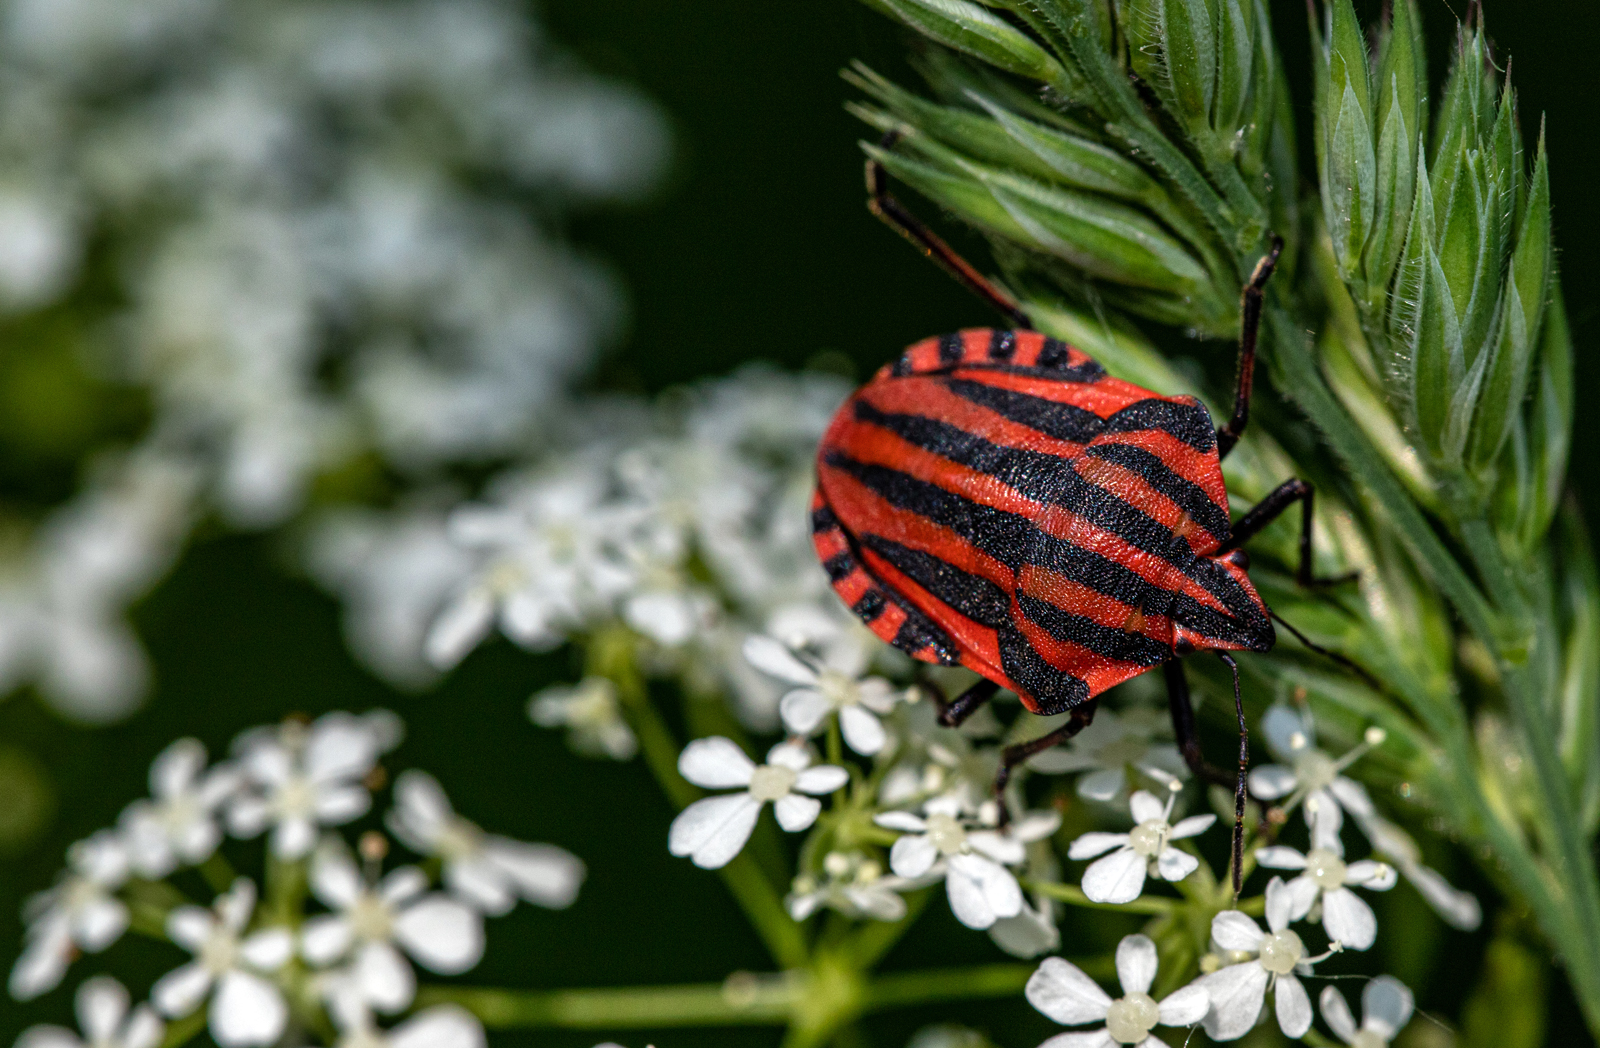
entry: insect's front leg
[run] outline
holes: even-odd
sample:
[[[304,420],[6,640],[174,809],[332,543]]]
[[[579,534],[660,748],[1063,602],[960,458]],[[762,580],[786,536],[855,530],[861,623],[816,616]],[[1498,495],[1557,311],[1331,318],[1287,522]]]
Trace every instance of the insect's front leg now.
[[[1048,733],[1035,739],[1005,747],[1001,753],[1001,760],[994,784],[995,797],[1001,801],[1000,808],[1001,826],[1008,820],[1008,814],[1002,795],[1008,783],[1013,768],[1035,754],[1045,751],[1071,738],[1090,725],[1098,706],[1098,699],[1090,699],[1072,709],[1067,722]]]
[[[1295,579],[1301,586],[1314,587],[1334,585],[1353,580],[1359,573],[1328,577],[1314,576],[1313,567],[1314,490],[1308,482],[1294,477],[1278,486],[1232,526],[1229,540],[1216,550],[1219,556],[1238,549],[1298,501],[1303,509],[1299,542],[1299,562]]]
[[[938,720],[944,727],[957,728],[991,699],[999,691],[1000,685],[986,679],[982,679],[964,691],[953,701],[947,699],[942,687],[924,675],[919,675],[917,686],[929,696],[938,712]]]

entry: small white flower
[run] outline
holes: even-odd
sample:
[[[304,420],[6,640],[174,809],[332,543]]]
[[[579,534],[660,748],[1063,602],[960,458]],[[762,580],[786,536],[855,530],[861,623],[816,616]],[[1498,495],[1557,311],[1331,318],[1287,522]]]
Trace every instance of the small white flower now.
[[[766,764],[756,765],[733,741],[719,736],[693,740],[684,749],[678,761],[679,771],[687,781],[707,789],[743,788],[739,792],[703,798],[688,806],[675,818],[669,830],[669,850],[674,856],[689,856],[696,865],[708,869],[720,868],[732,860],[742,849],[753,830],[763,805],[771,801],[778,824],[787,832],[799,832],[814,824],[822,804],[808,794],[823,795],[844,787],[850,777],[844,768],[830,765],[811,766],[811,756],[804,746],[783,742],[769,750]]]
[[[1288,797],[1287,805],[1302,801],[1308,827],[1322,808],[1333,805],[1341,806],[1359,819],[1374,814],[1374,807],[1363,786],[1340,773],[1384,738],[1380,728],[1369,728],[1367,739],[1337,760],[1315,747],[1315,724],[1308,709],[1304,714],[1281,703],[1272,707],[1264,714],[1260,725],[1270,750],[1280,763],[1262,765],[1250,770],[1248,781],[1250,792],[1265,801]]]
[[[901,811],[884,812],[875,817],[876,824],[903,833],[890,850],[891,869],[898,875],[912,880],[943,875],[952,912],[964,925],[979,930],[988,929],[1001,919],[1020,915],[1024,902],[1020,885],[1008,866],[1019,865],[1026,860],[1026,844],[1049,837],[1059,826],[1059,815],[1054,812],[1037,812],[1026,815],[1003,831],[985,827],[974,828],[962,821],[960,804],[952,797],[940,797],[924,806],[925,816]]]
[[[1129,833],[1089,832],[1078,837],[1069,848],[1068,857],[1074,860],[1084,860],[1111,851],[1084,871],[1082,890],[1092,901],[1118,904],[1130,902],[1142,893],[1147,874],[1172,882],[1180,881],[1195,871],[1199,864],[1198,858],[1171,845],[1173,841],[1199,835],[1217,820],[1212,814],[1190,816],[1171,826],[1169,819],[1177,794],[1171,791],[1165,805],[1152,794],[1141,790],[1130,796],[1130,810],[1136,825]]]
[[[1310,974],[1315,958],[1307,958],[1303,941],[1288,927],[1294,899],[1281,879],[1274,877],[1266,890],[1266,915],[1269,929],[1266,933],[1251,919],[1235,909],[1217,914],[1212,923],[1212,945],[1225,959],[1240,958],[1195,982],[1210,995],[1211,1007],[1204,1019],[1205,1032],[1215,1040],[1232,1040],[1242,1036],[1255,1026],[1269,988],[1274,988],[1276,1018],[1285,1036],[1298,1039],[1310,1028],[1312,1013],[1309,997],[1296,974]]]
[[[1286,884],[1292,898],[1291,919],[1319,919],[1330,940],[1343,948],[1366,951],[1374,944],[1377,930],[1376,917],[1368,904],[1349,889],[1351,885],[1378,891],[1389,890],[1397,881],[1396,869],[1385,863],[1365,859],[1346,865],[1338,828],[1341,821],[1338,807],[1330,806],[1314,818],[1313,849],[1305,855],[1290,847],[1278,845],[1256,851],[1257,862],[1264,867],[1304,871]]]
[[[256,891],[253,883],[241,877],[215,904],[213,911],[187,904],[171,911],[166,924],[169,938],[195,955],[196,959],[162,976],[152,988],[151,999],[157,1008],[171,1019],[191,1015],[210,994],[208,1026],[213,1039],[225,1048],[270,1045],[284,1032],[288,1008],[279,989],[260,974],[276,971],[289,961],[293,951],[293,940],[288,928],[273,927],[245,935],[255,907]]]
[[[14,998],[25,1001],[58,986],[77,949],[97,954],[121,937],[130,922],[128,908],[114,893],[128,880],[129,860],[121,836],[112,831],[102,830],[68,849],[68,869],[55,886],[32,897],[25,908],[27,942],[10,975],[9,990]]]
[[[309,855],[317,840],[318,826],[344,825],[366,813],[372,800],[362,781],[389,743],[387,722],[334,711],[307,725],[291,720],[275,731],[246,733],[235,746],[249,785],[234,798],[228,810],[229,830],[238,837],[255,837],[272,826],[271,847],[275,856],[286,861]]]
[[[566,908],[575,900],[586,873],[583,862],[570,852],[550,844],[524,842],[483,832],[477,825],[456,814],[441,786],[430,774],[409,769],[396,778],[394,790],[395,808],[388,814],[387,823],[398,838],[417,853],[441,858],[443,883],[454,894],[486,914],[496,916],[509,912],[518,898],[551,909]]]
[[[28,1028],[18,1038],[15,1048],[155,1048],[163,1036],[164,1026],[149,1005],[141,1004],[130,1012],[130,1000],[127,990],[116,980],[107,976],[96,976],[81,985],[75,997],[76,1012],[82,1036],[60,1026],[38,1025]]]
[[[783,696],[779,708],[785,726],[791,733],[806,736],[816,733],[830,714],[837,714],[843,739],[852,750],[868,757],[881,752],[888,738],[879,717],[892,711],[897,697],[892,685],[883,677],[861,677],[864,664],[810,664],[773,638],[756,634],[746,640],[743,651],[750,663],[767,674],[798,686]]]
[[[427,877],[414,865],[397,868],[375,885],[366,883],[342,843],[332,839],[317,850],[310,869],[310,887],[315,897],[336,912],[308,918],[301,931],[301,953],[312,965],[325,966],[350,957],[351,981],[367,1002],[387,1013],[408,1007],[415,995],[415,975],[398,947],[430,971],[451,976],[469,970],[481,959],[484,946],[481,914],[442,892],[427,893]]]
[[[1363,1019],[1358,1029],[1345,999],[1332,985],[1325,987],[1320,997],[1320,1004],[1324,1020],[1335,1035],[1353,1048],[1386,1048],[1410,1020],[1414,1007],[1412,992],[1398,980],[1390,976],[1381,976],[1368,983],[1362,993]]]
[[[1170,735],[1170,720],[1163,711],[1152,706],[1138,705],[1118,710],[1102,707],[1091,724],[1063,745],[1042,752],[1029,759],[1026,765],[1037,772],[1052,774],[1083,772],[1076,784],[1076,792],[1086,799],[1109,802],[1122,795],[1130,786],[1130,771],[1161,784],[1188,777],[1188,769],[1175,745],[1157,739],[1164,732]]]
[[[898,876],[885,876],[879,863],[859,853],[830,852],[823,860],[823,879],[805,873],[795,878],[792,891],[786,900],[787,909],[794,920],[803,921],[821,907],[831,908],[851,918],[865,918],[891,922],[900,920],[907,912],[906,902],[899,893],[912,885]]]
[[[211,856],[223,836],[216,820],[217,809],[237,792],[239,777],[235,770],[223,764],[206,772],[207,752],[197,739],[185,738],[173,742],[153,761],[148,778],[152,798],[130,804],[119,820],[129,848],[133,867],[143,878],[160,879],[182,865],[195,866]]]
[[[566,727],[569,747],[580,754],[622,761],[630,760],[637,751],[637,740],[623,716],[615,684],[606,677],[588,676],[574,686],[555,686],[544,689],[529,700],[528,715],[535,724],[547,728]]]
[[[1198,981],[1175,991],[1158,1002],[1148,994],[1157,973],[1158,957],[1154,943],[1145,935],[1126,935],[1117,947],[1115,965],[1124,995],[1114,1000],[1080,969],[1060,957],[1046,958],[1028,981],[1024,994],[1031,1005],[1054,1021],[1066,1026],[1102,1022],[1106,1025],[1097,1030],[1059,1034],[1045,1041],[1039,1048],[1108,1048],[1120,1044],[1151,1048],[1164,1048],[1165,1042],[1150,1033],[1157,1026],[1192,1026],[1205,1016],[1210,1000]]]
[[[1459,929],[1471,931],[1479,927],[1482,920],[1482,907],[1475,895],[1452,886],[1440,873],[1421,863],[1421,852],[1413,839],[1402,829],[1373,812],[1357,818],[1375,852],[1392,862],[1423,898],[1446,922]]]

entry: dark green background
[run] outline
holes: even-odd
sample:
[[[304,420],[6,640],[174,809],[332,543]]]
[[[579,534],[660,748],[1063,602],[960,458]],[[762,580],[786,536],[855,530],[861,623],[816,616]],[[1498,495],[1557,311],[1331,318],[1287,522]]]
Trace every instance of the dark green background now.
[[[390,705],[407,719],[411,735],[390,766],[421,766],[437,774],[463,811],[496,831],[569,845],[590,864],[591,877],[577,906],[558,915],[526,908],[491,924],[489,957],[469,978],[473,983],[547,987],[719,979],[732,969],[768,967],[761,949],[714,877],[665,854],[668,808],[641,767],[579,760],[523,719],[523,702],[534,686],[575,673],[563,654],[535,659],[499,641],[475,655],[434,694],[397,695],[354,666],[344,651],[332,603],[285,571],[281,547],[265,539],[214,538],[202,541],[136,616],[156,662],[159,681],[146,710],[108,731],[65,729],[25,693],[0,704],[0,739],[33,752],[56,792],[57,817],[21,854],[0,857],[0,963],[9,966],[22,929],[14,915],[24,895],[49,884],[66,843],[112,821],[125,803],[142,794],[148,761],[173,737],[194,733],[218,752],[238,729],[292,712]],[[900,36],[889,24],[847,0],[567,0],[542,9],[553,35],[598,69],[636,83],[667,108],[678,152],[667,187],[645,206],[577,222],[573,237],[615,262],[633,291],[632,333],[600,369],[603,385],[652,391],[760,356],[798,367],[825,350],[846,355],[863,372],[918,336],[993,319],[864,211],[856,124],[840,108],[851,93],[836,74],[853,57],[900,75]],[[1592,3],[1521,0],[1489,7],[1490,28],[1502,55],[1513,54],[1526,133],[1547,114],[1558,243],[1578,351],[1580,394],[1573,478],[1583,491],[1600,493],[1600,465],[1590,453],[1588,397],[1600,390],[1600,374],[1587,351],[1595,336],[1600,194],[1593,187],[1600,129],[1596,106],[1600,14]],[[1479,973],[1485,936],[1424,936],[1404,887],[1380,904],[1393,965],[1422,965],[1421,1002],[1450,1019]],[[985,937],[958,928],[940,902],[890,961],[898,966],[1003,960]],[[1013,1048],[1035,1045],[1056,1029],[1019,1002],[954,1009]],[[106,961],[136,990],[181,958],[175,950],[128,939]],[[608,1032],[626,1044],[774,1044],[772,1031]],[[29,1021],[66,1018],[68,988],[24,1009],[0,998],[0,1046]],[[1293,78],[1305,76],[1304,14],[1298,0],[1273,4]],[[1557,978],[1547,1044],[1588,1043]],[[1442,75],[1452,13],[1440,0],[1422,4]],[[869,1029],[891,1045],[940,1012],[875,1019]],[[495,1044],[592,1045],[596,1034],[495,1035]],[[93,959],[74,968],[66,986],[103,967]],[[1232,360],[1210,355],[1219,380]],[[3,345],[0,354],[27,353],[26,345]],[[1470,870],[1456,877],[1480,889]]]

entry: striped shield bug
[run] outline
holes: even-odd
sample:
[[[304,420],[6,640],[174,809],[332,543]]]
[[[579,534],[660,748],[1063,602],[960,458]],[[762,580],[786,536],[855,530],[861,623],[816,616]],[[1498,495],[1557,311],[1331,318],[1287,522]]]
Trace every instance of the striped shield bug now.
[[[1091,723],[1101,692],[1155,667],[1163,666],[1178,747],[1196,776],[1234,788],[1236,811],[1234,871],[1237,891],[1248,745],[1233,651],[1267,652],[1275,644],[1274,617],[1250,582],[1244,543],[1297,501],[1303,510],[1298,581],[1317,584],[1311,573],[1312,486],[1289,479],[1236,522],[1231,519],[1220,463],[1245,431],[1263,294],[1282,245],[1276,238],[1242,291],[1240,342],[1233,416],[1219,428],[1196,397],[1159,395],[1114,377],[1078,349],[1033,330],[1020,307],[907,211],[888,191],[882,167],[867,161],[871,209],[1012,322],[1012,329],[973,329],[917,342],[844,402],[820,443],[812,518],[815,547],[836,592],[879,637],[923,662],[969,668],[984,679],[951,702],[936,694],[942,723],[955,727],[1002,688],[1014,691],[1031,713],[1070,716],[1055,731],[1004,750],[995,789],[1002,790],[1014,765],[1069,738]],[[1181,656],[1212,650],[1232,668],[1240,741],[1237,771],[1225,773],[1202,760]]]

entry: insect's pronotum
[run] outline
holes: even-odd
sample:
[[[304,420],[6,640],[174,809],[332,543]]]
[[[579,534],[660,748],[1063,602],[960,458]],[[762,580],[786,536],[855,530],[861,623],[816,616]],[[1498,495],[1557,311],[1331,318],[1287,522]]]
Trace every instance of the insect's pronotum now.
[[[1036,740],[1005,748],[995,788],[1002,789],[1014,765],[1073,736],[1092,721],[1101,692],[1157,666],[1164,667],[1177,744],[1195,775],[1235,790],[1234,879],[1238,891],[1248,746],[1233,650],[1268,651],[1276,641],[1272,615],[1247,577],[1248,558],[1241,546],[1297,500],[1303,508],[1298,581],[1312,585],[1311,562],[1312,486],[1290,478],[1237,521],[1231,521],[1220,463],[1247,425],[1263,291],[1282,245],[1275,237],[1244,288],[1235,404],[1231,420],[1219,429],[1196,397],[1164,397],[1114,377],[1076,348],[1032,330],[1022,310],[890,196],[881,165],[867,162],[872,210],[1015,323],[1017,330],[973,329],[918,342],[881,370],[841,406],[819,448],[813,527],[815,546],[836,592],[879,637],[924,662],[968,667],[985,678],[950,703],[937,695],[943,723],[956,726],[1003,687],[1014,691],[1032,713],[1071,715],[1064,725]],[[1203,762],[1180,658],[1197,650],[1214,650],[1232,669],[1240,735],[1238,769],[1230,775]]]

